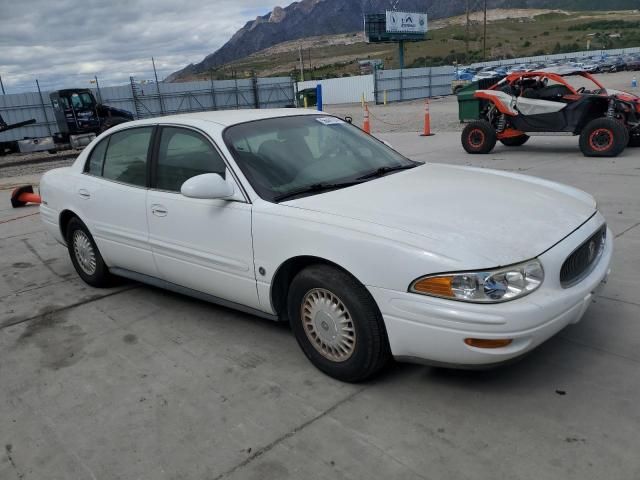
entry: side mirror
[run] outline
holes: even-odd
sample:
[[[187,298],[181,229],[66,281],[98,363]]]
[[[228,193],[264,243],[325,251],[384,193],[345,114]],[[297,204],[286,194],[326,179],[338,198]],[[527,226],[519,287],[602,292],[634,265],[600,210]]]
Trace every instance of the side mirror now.
[[[181,194],[188,198],[207,199],[226,199],[232,197],[235,192],[234,185],[222,178],[219,174],[212,173],[195,176],[184,182],[181,188]]]

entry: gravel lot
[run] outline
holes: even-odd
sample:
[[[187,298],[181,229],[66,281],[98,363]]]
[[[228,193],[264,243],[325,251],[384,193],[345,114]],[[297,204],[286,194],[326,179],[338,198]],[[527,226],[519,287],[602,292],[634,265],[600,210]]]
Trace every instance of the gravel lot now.
[[[0,369],[0,479],[150,479],[408,479],[640,479],[638,439],[640,428],[640,207],[640,149],[629,149],[616,159],[586,159],[579,153],[576,138],[535,138],[517,150],[499,146],[490,156],[467,156],[460,147],[455,102],[444,98],[433,103],[435,137],[418,137],[419,124],[379,134],[406,155],[421,160],[521,172],[570,184],[594,194],[616,237],[611,279],[580,323],[572,325],[517,364],[489,371],[467,372],[402,364],[393,365],[378,380],[350,386],[330,379],[314,369],[304,357],[286,326],[131,282],[112,290],[97,290],[82,284],[72,268],[66,250],[43,231],[36,206],[13,210],[8,204],[10,182],[37,182],[41,165],[18,171],[21,177],[5,178],[7,171],[0,169]],[[398,123],[419,113],[421,102],[372,108],[376,116]],[[355,106],[331,107],[332,112],[357,114]]]

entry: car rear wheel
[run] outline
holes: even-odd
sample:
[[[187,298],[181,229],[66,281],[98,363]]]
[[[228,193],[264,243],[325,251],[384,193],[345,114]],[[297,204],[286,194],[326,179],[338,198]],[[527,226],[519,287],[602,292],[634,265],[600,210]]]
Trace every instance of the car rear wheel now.
[[[69,222],[66,231],[66,238],[68,250],[75,270],[84,282],[94,287],[101,288],[105,288],[114,285],[115,281],[115,277],[111,275],[90,233],[84,223],[74,216]]]
[[[624,125],[616,120],[605,118],[599,118],[589,122],[580,134],[580,148],[584,155],[590,157],[614,157],[618,155],[625,149],[628,139],[628,134]]]
[[[302,270],[293,280],[290,286],[288,297],[288,313],[294,335],[303,351],[312,364],[331,377],[348,382],[357,382],[365,380],[373,376],[383,368],[390,358],[390,352],[385,328],[381,313],[367,289],[349,274],[338,269],[325,265],[315,265]]]
[[[470,122],[464,129],[462,133],[462,145],[466,152],[472,154],[486,154],[492,151],[497,141],[497,135],[495,129],[485,120]]]
[[[527,135],[520,135],[520,136],[501,139],[500,141],[503,145],[511,147],[515,147],[520,146],[524,144],[528,141],[530,137]]]

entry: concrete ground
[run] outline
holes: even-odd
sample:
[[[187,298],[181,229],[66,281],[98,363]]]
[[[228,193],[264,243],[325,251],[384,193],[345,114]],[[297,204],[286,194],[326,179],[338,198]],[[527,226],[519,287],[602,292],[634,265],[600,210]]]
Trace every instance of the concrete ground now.
[[[515,150],[500,146],[489,156],[469,156],[462,151],[457,132],[441,132],[424,139],[411,132],[381,135],[404,153],[417,159],[521,172],[570,184],[593,193],[616,236],[611,280],[581,322],[561,332],[519,363],[487,372],[466,372],[403,364],[393,365],[378,379],[361,385],[344,384],[326,377],[309,364],[286,326],[131,282],[113,290],[96,290],[83,284],[73,270],[65,249],[44,233],[35,207],[13,210],[8,207],[9,190],[0,191],[0,479],[279,479],[576,479],[640,479],[640,242],[640,149],[629,150],[616,159],[586,159],[579,152],[575,138],[538,138]]]

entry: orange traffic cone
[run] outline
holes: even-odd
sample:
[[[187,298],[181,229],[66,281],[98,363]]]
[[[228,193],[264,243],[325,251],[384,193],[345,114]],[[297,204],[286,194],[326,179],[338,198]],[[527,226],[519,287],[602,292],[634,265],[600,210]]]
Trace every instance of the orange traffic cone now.
[[[425,109],[424,126],[424,130],[422,134],[419,136],[431,136],[435,135],[431,132],[430,119],[430,117],[429,98],[425,99]]]
[[[35,194],[31,185],[15,188],[11,196],[11,203],[13,208],[16,208],[24,206],[28,203],[41,204],[41,195]]]
[[[369,112],[368,105],[364,104],[364,116],[363,129],[367,134],[371,134],[370,116]]]

